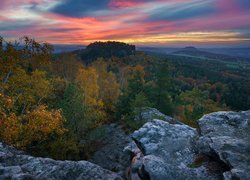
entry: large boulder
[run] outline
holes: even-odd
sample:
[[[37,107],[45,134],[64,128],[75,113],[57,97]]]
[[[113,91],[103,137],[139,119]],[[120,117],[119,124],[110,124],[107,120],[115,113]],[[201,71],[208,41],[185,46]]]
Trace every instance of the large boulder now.
[[[148,122],[141,128],[133,133],[132,136],[133,139],[141,151],[143,155],[137,159],[136,158],[131,166],[131,171],[137,171],[141,178],[157,179],[215,179],[218,177],[215,175],[209,175],[205,167],[203,166],[195,167],[191,167],[196,157],[195,142],[198,137],[198,134],[195,129],[188,126],[187,125],[173,124],[160,120],[153,120],[152,122]]]
[[[138,130],[133,133],[131,137],[135,142],[124,148],[134,154],[131,164],[129,174],[131,178],[135,180],[140,179],[181,179],[240,179],[246,180],[250,179],[250,110],[243,112],[218,112],[209,114],[202,117],[198,122],[199,128],[195,129],[183,124],[178,124],[164,120],[156,119],[148,122]]]
[[[209,156],[213,156],[214,158],[218,158],[226,164],[227,164],[231,171],[227,171],[223,174],[225,179],[250,179],[250,111],[246,111],[244,112],[218,112],[209,114],[204,116],[198,121],[199,127],[199,131],[201,135],[199,139],[198,144],[199,151]]]
[[[105,180],[108,179],[122,179],[121,177],[114,173],[108,170],[106,170],[99,166],[89,162],[85,161],[79,161],[75,162],[71,161],[57,161],[52,159],[46,158],[38,158],[27,155],[20,151],[18,151],[10,147],[0,143],[0,179],[45,179],[80,179],[94,179],[92,180],[101,179]]]

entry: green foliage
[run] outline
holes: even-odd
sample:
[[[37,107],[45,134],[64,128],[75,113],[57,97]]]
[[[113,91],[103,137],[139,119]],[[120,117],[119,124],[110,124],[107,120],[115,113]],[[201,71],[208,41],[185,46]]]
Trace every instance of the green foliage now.
[[[179,118],[189,125],[196,127],[196,120],[202,117],[204,114],[209,113],[216,111],[225,110],[226,108],[222,106],[210,99],[208,99],[208,94],[196,88],[195,88],[191,91],[189,91],[183,92],[179,95],[177,104],[178,104],[176,109],[178,110],[176,113]]]
[[[131,114],[132,112],[132,117],[136,118],[138,120],[143,120],[141,116],[141,112],[142,113],[144,108],[147,107],[151,107],[152,104],[150,103],[148,99],[143,92],[140,92],[140,93],[136,95],[134,99],[131,100],[130,105],[132,110]]]
[[[143,92],[144,84],[144,79],[143,77],[144,71],[138,70],[138,71],[136,70],[128,81],[128,85],[127,89],[123,89],[121,94],[118,99],[118,102],[116,106],[116,118],[118,119],[122,119],[126,116],[128,116],[132,111],[133,113],[133,107],[131,107],[131,106],[135,99],[136,95],[142,92]]]
[[[155,108],[156,108],[163,113],[167,114],[168,115],[173,115],[173,105],[171,93],[171,88],[173,87],[172,80],[170,76],[170,68],[168,63],[160,63],[153,69],[154,73],[153,71],[154,76],[153,83],[149,83],[147,86],[146,94],[148,94],[148,96],[151,102],[153,102]]]
[[[83,121],[85,120],[85,112],[87,107],[84,104],[84,98],[79,89],[75,85],[70,83],[71,84],[68,84],[64,92],[63,98],[58,102],[57,107],[62,109],[63,111],[64,117],[68,120],[67,123],[67,127],[77,134],[80,134],[84,132],[84,128],[86,131],[87,126],[87,122]]]

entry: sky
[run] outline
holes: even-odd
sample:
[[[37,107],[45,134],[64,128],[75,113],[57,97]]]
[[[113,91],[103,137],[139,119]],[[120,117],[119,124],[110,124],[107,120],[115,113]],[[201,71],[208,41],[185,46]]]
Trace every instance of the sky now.
[[[114,40],[144,46],[246,46],[250,46],[250,0],[0,0],[0,35],[9,40],[13,40],[25,35],[34,38],[38,41],[47,42],[54,44],[88,44],[95,41],[103,41]]]

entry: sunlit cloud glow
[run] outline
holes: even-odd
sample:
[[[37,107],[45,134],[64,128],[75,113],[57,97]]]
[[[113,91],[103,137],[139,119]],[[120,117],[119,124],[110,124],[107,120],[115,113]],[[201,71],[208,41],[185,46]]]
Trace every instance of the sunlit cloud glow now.
[[[34,37],[40,41],[45,41],[56,44],[87,44],[94,41],[100,41],[113,40],[122,41],[139,45],[169,45],[167,46],[176,45],[180,46],[189,44],[200,45],[250,45],[250,3],[246,0],[104,0],[102,1],[96,0],[17,0],[13,1],[5,0],[0,0],[0,35],[8,39],[15,39],[21,36],[26,35]]]

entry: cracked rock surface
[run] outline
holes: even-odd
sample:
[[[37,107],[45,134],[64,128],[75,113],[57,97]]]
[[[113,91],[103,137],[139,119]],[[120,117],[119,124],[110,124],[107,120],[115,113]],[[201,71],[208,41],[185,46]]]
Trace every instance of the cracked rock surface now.
[[[79,161],[75,162],[71,161],[57,161],[52,159],[46,158],[39,158],[26,155],[22,152],[14,149],[1,143],[0,144],[0,179],[10,179],[19,180],[26,179],[58,179],[65,179],[69,180],[74,179],[89,179],[104,179],[102,180],[111,179],[118,180],[123,178],[118,175],[108,170],[106,170],[99,166],[89,162],[85,161]]]
[[[219,112],[208,114],[198,120],[199,127],[198,131],[195,129],[183,124],[175,124],[156,119],[150,120],[142,127],[131,135],[136,145],[130,144],[126,149],[135,155],[130,168],[130,176],[133,179],[213,179],[241,179],[245,180],[250,179],[250,111],[242,112]]]
[[[228,165],[231,170],[229,171],[225,171],[223,175],[225,179],[250,179],[250,111],[246,111],[244,112],[218,112],[209,114],[202,117],[198,122],[201,134],[201,136],[198,141],[198,146],[199,150],[203,153],[211,156],[215,156]]]

